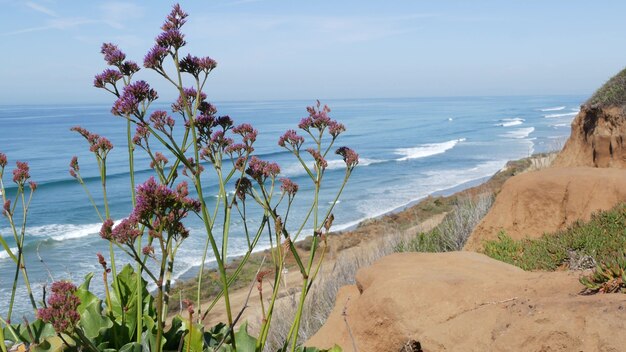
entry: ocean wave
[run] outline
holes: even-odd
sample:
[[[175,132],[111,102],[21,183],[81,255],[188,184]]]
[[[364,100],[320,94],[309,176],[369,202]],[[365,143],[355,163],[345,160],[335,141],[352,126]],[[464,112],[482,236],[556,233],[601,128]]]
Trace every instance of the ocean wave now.
[[[525,120],[521,118],[513,118],[509,119],[502,119],[498,121],[501,121],[497,124],[495,124],[495,126],[504,127],[509,127],[523,124]]]
[[[522,128],[507,132],[508,133],[506,133],[499,136],[507,138],[520,139],[526,138],[536,129],[533,127],[529,127],[527,128]]]
[[[553,128],[560,127],[564,127],[569,125],[566,123],[559,123],[557,124],[551,124],[550,127],[555,127]]]
[[[539,110],[543,112],[554,111],[560,111],[565,109],[567,107],[563,106],[560,106],[556,107],[552,107],[540,109]]]
[[[281,167],[281,175],[286,176],[293,177],[301,175],[306,174],[306,172],[298,161],[294,163]],[[341,159],[333,159],[331,160],[327,160],[328,165],[326,170],[336,170],[345,168],[346,166],[345,162]],[[373,159],[365,158],[359,158],[359,163],[357,167],[362,167],[385,162],[392,161],[390,160]],[[314,163],[307,166],[312,170],[314,169]]]
[[[4,252],[4,248],[2,248],[2,250],[0,252],[0,260],[10,258],[9,254],[5,251]],[[15,255],[17,252],[18,248],[16,247],[11,247],[10,249],[13,254]]]
[[[578,114],[578,112],[572,112],[570,113],[552,114],[544,115],[545,118],[556,118],[570,116],[574,116]]]
[[[419,146],[411,148],[399,148],[395,150],[395,154],[403,156],[396,161],[403,161],[422,158],[444,153],[449,150],[455,147],[457,144],[466,140],[465,138],[462,138],[440,143],[435,143],[423,144]]]

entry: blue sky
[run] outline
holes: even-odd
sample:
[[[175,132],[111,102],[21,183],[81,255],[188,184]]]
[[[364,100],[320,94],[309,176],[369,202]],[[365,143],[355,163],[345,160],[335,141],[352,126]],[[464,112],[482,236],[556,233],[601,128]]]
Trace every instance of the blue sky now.
[[[207,1],[180,1],[190,16],[184,30],[189,44],[186,48],[197,56],[210,56],[219,62],[206,91],[212,100],[239,100],[500,95],[588,94],[626,65],[625,22],[626,1],[595,2],[570,0],[531,1],[335,1],[211,0]],[[98,49],[103,41],[118,43],[129,57],[141,63],[172,3],[164,1],[99,1],[47,0],[12,1],[0,0],[0,43],[3,51],[0,57],[0,104],[111,102],[111,97],[92,87],[93,75],[106,68]],[[137,77],[150,80],[163,98],[172,98],[173,92],[148,72],[140,72]]]

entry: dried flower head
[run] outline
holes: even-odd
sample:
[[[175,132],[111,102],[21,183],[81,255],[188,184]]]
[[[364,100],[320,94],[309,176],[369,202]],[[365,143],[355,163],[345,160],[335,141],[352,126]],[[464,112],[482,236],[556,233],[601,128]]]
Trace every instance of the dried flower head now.
[[[149,245],[142,247],[142,254],[146,256],[153,256],[155,252],[155,250],[153,246]]]
[[[4,202],[3,207],[3,214],[6,218],[7,217],[10,215],[11,215],[11,203],[10,199],[8,199]]]
[[[90,151],[94,153],[101,159],[105,159],[109,151],[113,149],[112,143],[106,138],[90,132],[84,128],[76,126],[71,128],[72,131],[75,131],[82,135],[88,142],[90,146]],[[77,173],[78,169],[74,169],[73,165],[74,161],[75,161],[73,157],[70,167]],[[76,160],[75,166],[78,165]]]
[[[104,257],[101,253],[97,253],[97,256],[99,264],[102,266],[105,272],[109,272],[111,270],[107,268],[107,263]]]
[[[328,164],[324,157],[322,156],[320,152],[312,148],[308,148],[307,151],[314,159],[316,167],[321,170],[323,170],[327,168]]]
[[[259,183],[263,183],[267,178],[275,178],[280,172],[280,168],[278,164],[260,160],[260,159],[254,156],[250,159],[248,168],[246,169],[246,173]]]
[[[311,106],[306,108],[310,116],[303,118],[299,124],[299,128],[308,131],[312,128],[318,129],[320,131],[327,127],[332,121],[327,114],[331,111],[326,104],[322,108],[319,99],[316,106]]]
[[[291,146],[293,150],[299,150],[302,145],[304,142],[304,138],[301,136],[297,135],[296,131],[290,129],[285,132],[279,139],[278,144],[279,146],[284,147]]]
[[[156,152],[154,158],[154,160],[150,163],[150,167],[153,169],[157,166],[162,169],[163,169],[168,162],[168,160],[162,153],[158,152]]]
[[[8,163],[7,158],[7,157],[4,153],[0,153],[0,168],[4,168],[7,164]]]
[[[252,188],[252,184],[250,180],[246,177],[244,176],[237,180],[235,185],[236,191],[236,195],[240,200],[245,201],[246,195],[250,193]]]
[[[38,310],[37,315],[41,320],[52,325],[57,333],[65,333],[69,334],[73,332],[74,328],[80,319],[80,315],[77,310],[81,300],[75,295],[77,288],[72,283],[65,281],[59,281],[53,283],[51,288],[52,294],[48,299],[48,307]]]

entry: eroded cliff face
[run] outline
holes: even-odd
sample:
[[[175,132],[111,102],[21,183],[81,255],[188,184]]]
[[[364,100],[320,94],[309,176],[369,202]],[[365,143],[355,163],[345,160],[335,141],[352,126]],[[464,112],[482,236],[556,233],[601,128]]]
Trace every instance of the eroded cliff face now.
[[[603,168],[626,168],[626,114],[622,107],[602,108],[584,105],[572,124],[572,130],[571,135],[552,166],[565,167],[583,166]]]

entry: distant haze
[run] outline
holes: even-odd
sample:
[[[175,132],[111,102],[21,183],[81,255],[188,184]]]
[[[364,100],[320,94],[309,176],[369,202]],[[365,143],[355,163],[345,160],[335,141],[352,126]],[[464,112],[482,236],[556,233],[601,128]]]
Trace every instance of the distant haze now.
[[[181,5],[190,15],[184,29],[189,45],[184,48],[199,56],[210,56],[219,62],[206,90],[211,100],[246,100],[442,96],[567,94],[590,94],[611,76],[626,66],[625,22],[626,1],[593,2],[572,0],[535,1],[330,1],[212,0],[208,1],[181,1]],[[131,2],[60,0],[0,1],[0,41],[3,51],[0,57],[0,104],[109,103],[112,97],[92,87],[93,76],[106,68],[98,49],[102,42],[115,42],[132,59],[141,63],[172,4],[165,1],[135,1]],[[142,71],[135,77],[150,80],[164,99],[172,99],[174,92],[149,72]]]

